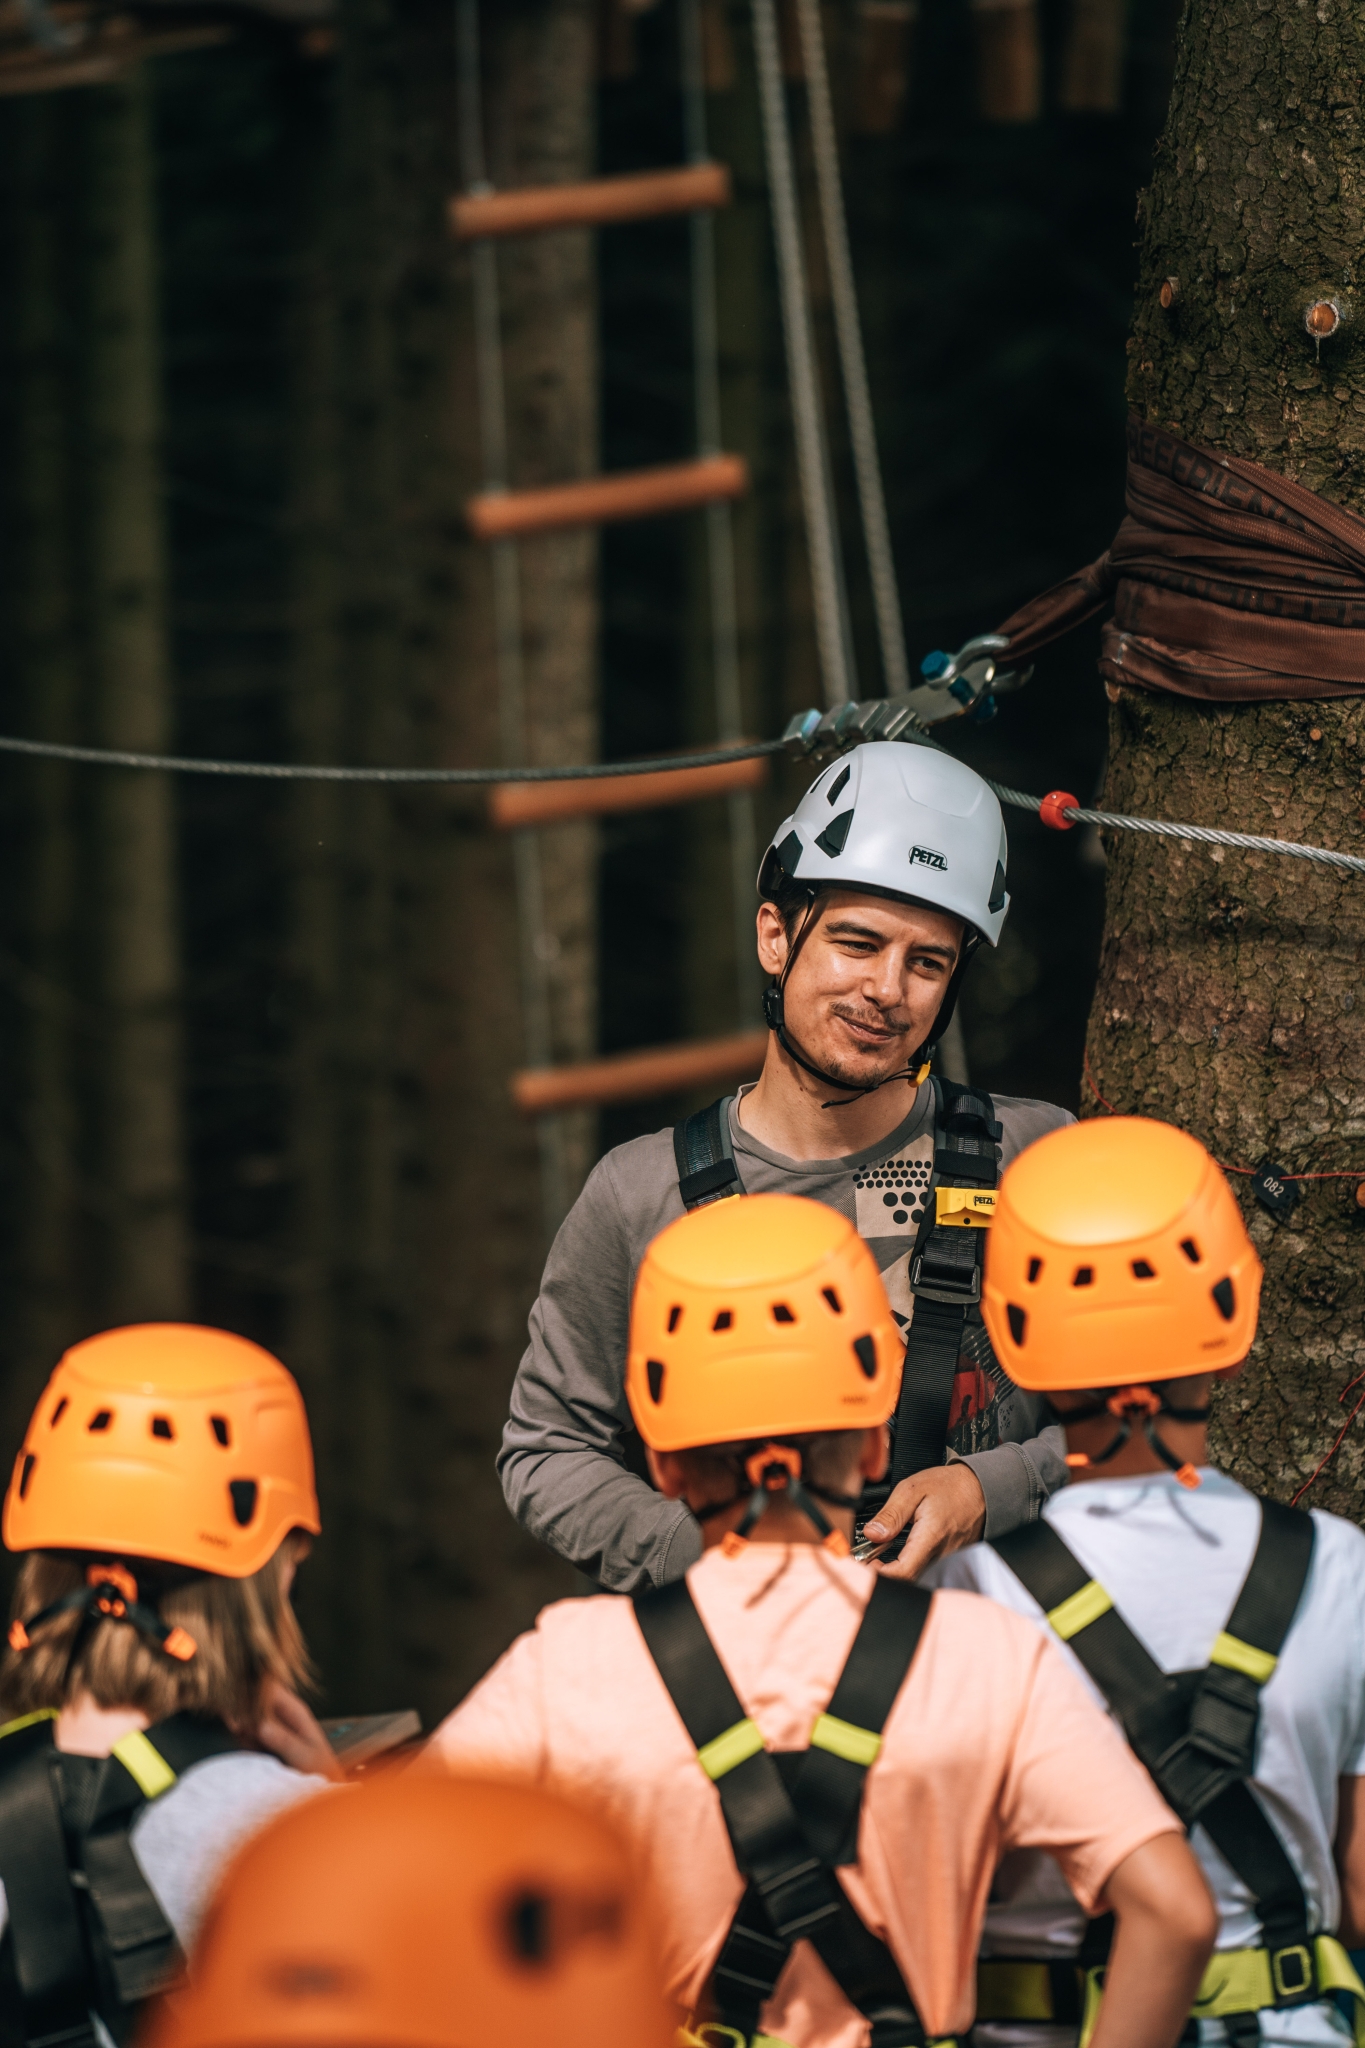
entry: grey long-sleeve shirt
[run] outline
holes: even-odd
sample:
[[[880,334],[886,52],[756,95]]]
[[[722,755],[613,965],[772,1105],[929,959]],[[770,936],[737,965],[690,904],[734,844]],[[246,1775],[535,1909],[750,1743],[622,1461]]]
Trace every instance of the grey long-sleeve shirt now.
[[[498,1464],[508,1506],[532,1534],[608,1589],[627,1591],[680,1578],[701,1552],[700,1527],[685,1505],[665,1499],[626,1466],[622,1438],[631,1425],[624,1387],[630,1301],[638,1265],[654,1236],[683,1213],[670,1128],[616,1147],[598,1163],[556,1237],[529,1320],[529,1342],[515,1381]],[[835,1159],[799,1162],[774,1153],[742,1128],[732,1101],[729,1114],[735,1157],[746,1192],[792,1192],[822,1201],[853,1221],[877,1258],[897,1320],[907,1329],[913,1313],[907,1264],[933,1178],[932,1090],[925,1082],[904,1122],[875,1148]],[[1065,1476],[1061,1430],[1038,1428],[1045,1405],[1004,1378],[975,1311],[966,1332],[949,1420],[948,1454],[970,1463],[985,1493],[987,1538],[1031,1520]],[[1043,1133],[1073,1119],[1046,1102],[995,1096],[1002,1167]]]

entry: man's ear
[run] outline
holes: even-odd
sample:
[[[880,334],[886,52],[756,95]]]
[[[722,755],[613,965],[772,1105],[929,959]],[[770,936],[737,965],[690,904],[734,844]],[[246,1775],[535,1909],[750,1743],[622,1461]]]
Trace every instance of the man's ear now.
[[[884,1424],[864,1431],[859,1466],[860,1476],[874,1483],[879,1481],[885,1476],[890,1460],[889,1432]]]
[[[780,975],[788,957],[789,943],[787,931],[776,905],[768,900],[759,904],[756,920],[757,954],[764,971],[774,976]]]
[[[674,1500],[684,1498],[685,1478],[682,1462],[675,1453],[657,1451],[645,1445],[645,1453],[650,1476],[659,1492],[666,1498]]]

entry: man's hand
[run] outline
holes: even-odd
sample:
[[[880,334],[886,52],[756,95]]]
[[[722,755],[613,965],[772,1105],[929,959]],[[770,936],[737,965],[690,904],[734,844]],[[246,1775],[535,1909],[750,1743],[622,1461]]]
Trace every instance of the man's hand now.
[[[259,1713],[255,1734],[260,1747],[271,1752],[292,1768],[303,1773],[339,1781],[345,1774],[322,1728],[305,1703],[276,1678],[266,1678],[261,1688]]]
[[[961,1462],[922,1471],[899,1483],[874,1519],[864,1526],[863,1537],[875,1542],[889,1541],[908,1527],[909,1533],[900,1557],[877,1565],[877,1569],[889,1577],[910,1580],[936,1559],[981,1539],[986,1511],[983,1491],[971,1467]]]

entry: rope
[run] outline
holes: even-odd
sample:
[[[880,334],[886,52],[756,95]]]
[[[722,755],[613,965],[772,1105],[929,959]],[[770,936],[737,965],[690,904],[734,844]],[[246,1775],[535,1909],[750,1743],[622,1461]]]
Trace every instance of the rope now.
[[[1269,852],[1293,856],[1354,873],[1365,874],[1365,858],[1323,848],[1256,835],[1115,814],[1077,807],[1065,807],[1060,814],[1070,822],[1119,829],[1193,842],[1227,846],[1246,851]],[[989,784],[1000,801],[1013,807],[1038,812],[1042,799],[993,783]]]
[[[887,695],[905,694],[911,684],[852,264],[819,0],[797,0],[817,184],[851,446]]]
[[[801,238],[800,217],[773,0],[752,0],[753,29],[799,475],[808,544],[817,645],[827,708],[851,700],[855,675],[839,546],[837,518],[816,366]]]

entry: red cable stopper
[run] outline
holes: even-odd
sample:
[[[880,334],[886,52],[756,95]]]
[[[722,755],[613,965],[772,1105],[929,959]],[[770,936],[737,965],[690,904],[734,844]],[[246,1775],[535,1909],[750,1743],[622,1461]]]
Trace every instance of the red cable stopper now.
[[[1078,798],[1070,792],[1055,790],[1048,793],[1040,802],[1039,817],[1044,824],[1052,829],[1060,831],[1072,829],[1074,821],[1062,816],[1063,810],[1080,808]]]

